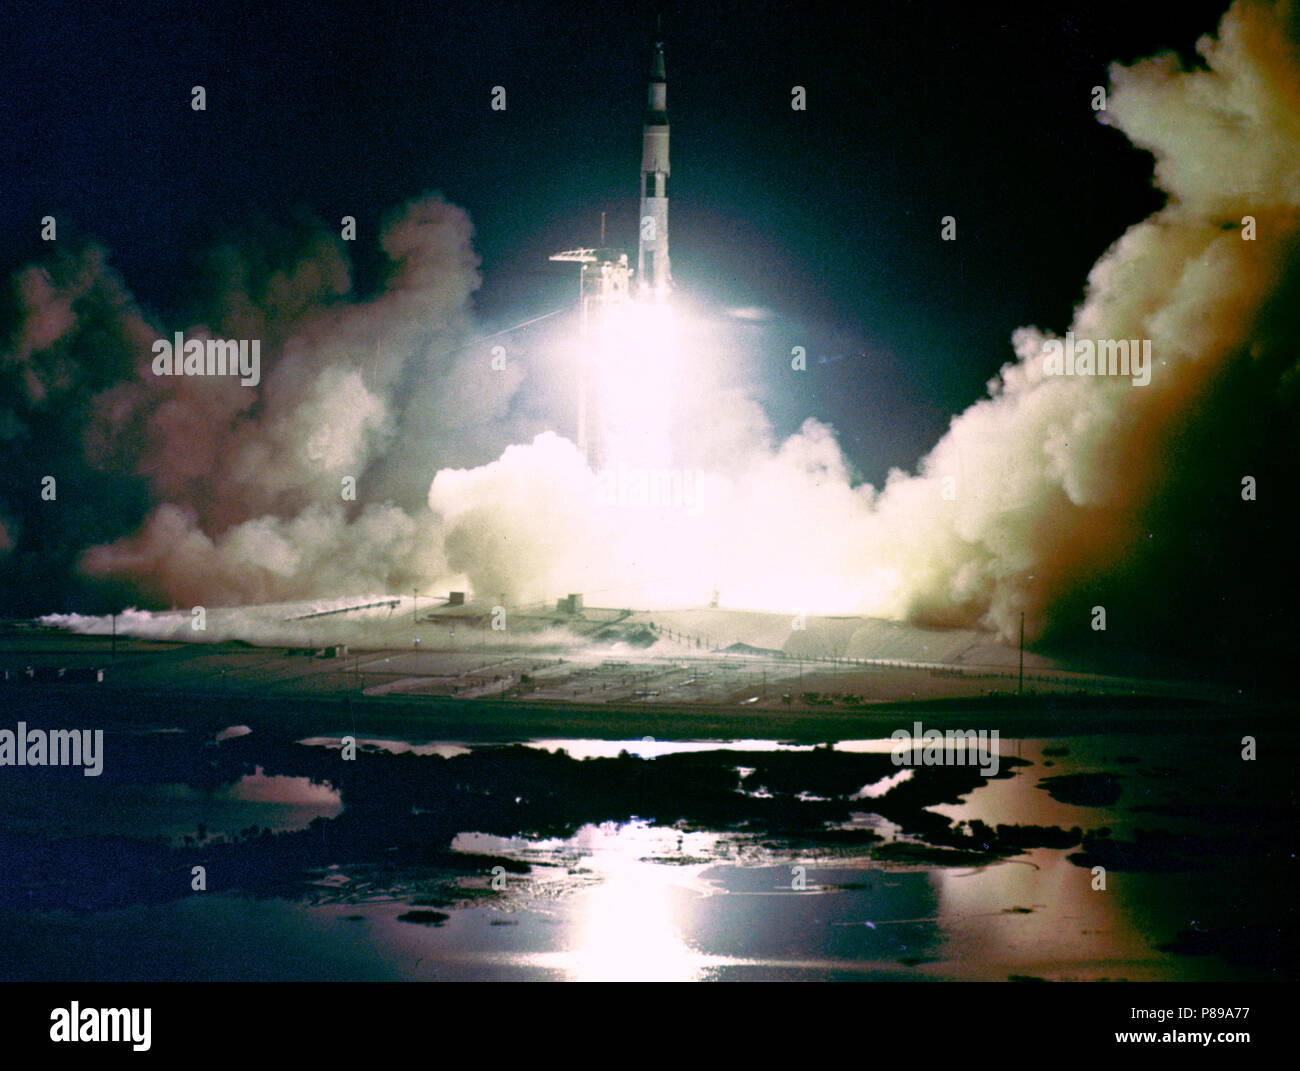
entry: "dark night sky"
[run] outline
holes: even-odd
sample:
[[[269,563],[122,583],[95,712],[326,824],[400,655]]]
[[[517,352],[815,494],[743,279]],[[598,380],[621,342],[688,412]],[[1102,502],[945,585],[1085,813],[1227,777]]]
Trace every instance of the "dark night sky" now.
[[[790,344],[772,352],[773,376],[758,387],[781,431],[814,414],[836,425],[848,455],[877,482],[890,464],[911,467],[1010,355],[1009,332],[1023,323],[1063,330],[1093,262],[1124,228],[1157,208],[1149,158],[1097,122],[1089,102],[1108,65],[1172,48],[1189,57],[1195,38],[1214,29],[1226,4],[1197,2],[1146,9],[1069,2],[1004,14],[985,5],[880,3],[810,12],[768,3],[586,5],[497,3],[390,5],[223,4],[112,6],[17,2],[0,17],[6,58],[0,70],[6,150],[0,163],[0,267],[8,272],[39,255],[38,218],[50,211],[103,244],[141,303],[165,313],[183,305],[197,253],[234,223],[307,210],[328,221],[355,214],[361,231],[353,250],[360,289],[374,286],[382,263],[373,240],[381,217],[410,197],[436,188],[471,214],[486,283],[476,302],[491,326],[555,307],[573,280],[547,253],[596,240],[600,210],[607,210],[614,238],[631,245],[645,76],[656,11],[662,11],[668,63],[674,273],[680,286],[708,303],[769,306],[779,313]],[[781,376],[792,344],[808,344],[812,364],[806,377]],[[207,113],[190,110],[190,86],[207,87]],[[957,217],[958,242],[940,241],[940,218]],[[506,112],[488,108],[492,85],[508,89]],[[808,111],[791,111],[790,88],[807,87]]]

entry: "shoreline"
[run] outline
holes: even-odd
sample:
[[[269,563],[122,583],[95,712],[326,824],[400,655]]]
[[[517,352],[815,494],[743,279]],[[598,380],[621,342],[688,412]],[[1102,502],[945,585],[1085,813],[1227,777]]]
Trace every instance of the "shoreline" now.
[[[215,731],[240,723],[277,738],[345,735],[472,743],[503,743],[545,738],[724,740],[757,739],[812,743],[889,736],[920,721],[928,730],[997,730],[1003,739],[1088,735],[1112,732],[1159,733],[1199,728],[1252,734],[1281,723],[1283,705],[1264,697],[1248,698],[1194,684],[1114,678],[1035,679],[1027,674],[1025,693],[1016,693],[1017,680],[985,675],[961,665],[938,671],[928,667],[807,664],[733,657],[621,660],[582,648],[560,657],[515,651],[480,653],[386,648],[319,657],[301,649],[229,643],[183,644],[67,633],[0,629],[0,704],[6,719],[53,726],[82,724],[127,730],[176,726]]]
[[[715,740],[755,739],[813,743],[882,738],[919,720],[929,729],[997,729],[1002,739],[1059,737],[1120,732],[1139,734],[1199,729],[1252,730],[1279,725],[1284,718],[1279,708],[1252,703],[1235,704],[1153,697],[1027,696],[1005,695],[890,702],[852,709],[738,710],[728,706],[636,705],[339,695],[224,694],[214,691],[149,691],[90,685],[10,685],[0,691],[0,708],[31,723],[87,719],[104,728],[215,727],[241,724],[276,737],[354,734],[429,741],[504,743],[549,738]]]

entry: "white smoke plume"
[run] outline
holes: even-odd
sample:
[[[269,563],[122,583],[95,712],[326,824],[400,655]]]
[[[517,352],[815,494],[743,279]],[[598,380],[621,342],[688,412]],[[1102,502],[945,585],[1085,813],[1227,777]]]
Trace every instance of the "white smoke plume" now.
[[[212,302],[218,321],[187,326],[185,335],[265,339],[263,385],[254,392],[234,379],[153,376],[147,345],[163,331],[142,331],[134,378],[96,396],[87,452],[98,459],[132,456],[160,502],[137,535],[88,550],[83,565],[93,576],[134,576],[150,591],[183,603],[234,603],[407,589],[446,572],[431,517],[419,509],[435,459],[464,450],[456,432],[494,424],[517,383],[517,374],[480,382],[472,395],[456,390],[468,375],[454,352],[469,326],[468,297],[480,282],[465,213],[435,197],[414,202],[388,224],[381,241],[394,266],[382,294],[370,301],[349,301],[349,270],[336,242],[315,238],[293,268],[276,273],[250,293],[248,269],[234,248],[222,251],[227,278]],[[457,414],[454,430],[432,418],[439,411]],[[425,471],[399,464],[413,455],[424,458]]]

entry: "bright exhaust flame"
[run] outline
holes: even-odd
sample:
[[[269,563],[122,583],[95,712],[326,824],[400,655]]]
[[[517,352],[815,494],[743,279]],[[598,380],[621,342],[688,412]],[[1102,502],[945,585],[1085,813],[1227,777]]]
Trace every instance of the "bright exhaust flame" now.
[[[674,375],[677,356],[677,338],[673,307],[670,303],[624,301],[604,307],[596,328],[593,367],[600,404],[603,444],[600,454],[604,465],[623,465],[650,470],[667,470],[673,466],[672,426]]]

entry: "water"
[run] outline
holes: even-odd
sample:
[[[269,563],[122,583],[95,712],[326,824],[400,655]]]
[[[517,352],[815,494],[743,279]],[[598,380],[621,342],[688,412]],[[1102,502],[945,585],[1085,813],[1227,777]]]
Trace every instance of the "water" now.
[[[1000,741],[999,754],[1026,762],[924,811],[957,822],[1053,826],[1130,840],[1149,833],[1216,834],[1232,850],[1169,869],[1109,869],[1101,890],[1091,866],[1069,860],[1081,849],[1032,847],[1004,858],[937,861],[907,814],[878,815],[872,808],[925,772],[879,768],[854,791],[831,786],[832,766],[809,767],[808,787],[795,790],[803,765],[825,761],[827,751],[766,741],[539,740],[522,749],[483,748],[454,742],[368,739],[364,763],[323,778],[321,763],[338,763],[338,736],[274,742],[252,734],[212,745],[182,731],[160,745],[175,767],[100,780],[10,769],[0,781],[7,887],[0,909],[0,949],[6,977],[30,979],[998,979],[1244,979],[1276,977],[1278,970],[1228,941],[1199,956],[1169,947],[1179,935],[1221,934],[1264,917],[1294,930],[1294,911],[1283,892],[1294,852],[1290,811],[1261,811],[1249,830],[1236,827],[1234,786],[1242,775],[1215,734]],[[618,813],[627,799],[649,798],[663,815],[672,810],[652,784],[655,763],[684,762],[677,786],[684,812],[717,806],[700,788],[727,770],[740,806],[841,807],[835,828],[874,832],[873,843],[845,842],[727,822],[675,821]],[[1118,799],[1097,807],[1059,800],[1042,787],[1046,778],[1080,774],[1111,775],[1121,786]],[[883,759],[891,740],[838,742],[834,755]],[[202,893],[188,888],[188,853],[208,861],[213,883]],[[1257,792],[1280,784],[1286,769],[1264,765],[1248,772]],[[428,830],[445,830],[452,802],[467,819],[442,847]],[[775,791],[754,783],[768,755],[796,764],[767,769]],[[556,800],[545,794],[557,777],[580,789]],[[90,897],[84,883],[99,880],[109,888]],[[72,868],[58,852],[76,844]],[[88,834],[119,836],[106,847]],[[1224,821],[1206,821],[1217,805]]]

